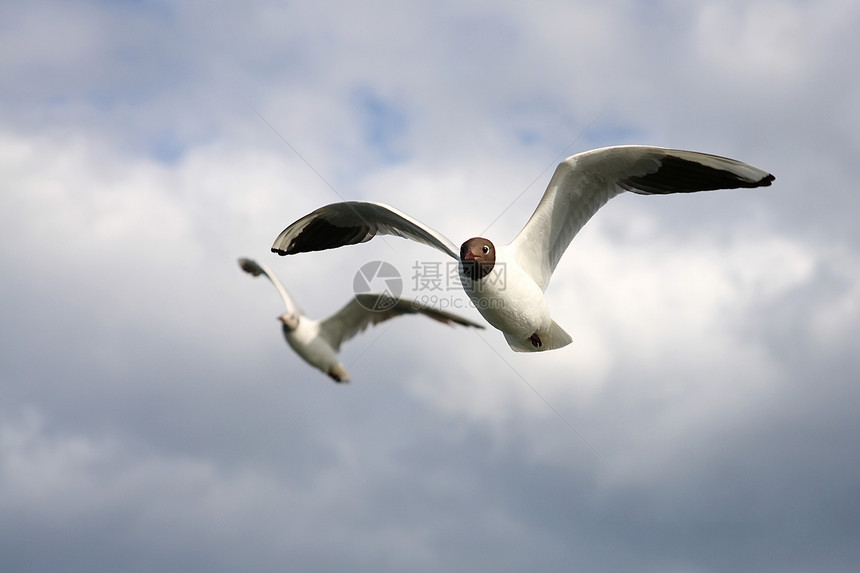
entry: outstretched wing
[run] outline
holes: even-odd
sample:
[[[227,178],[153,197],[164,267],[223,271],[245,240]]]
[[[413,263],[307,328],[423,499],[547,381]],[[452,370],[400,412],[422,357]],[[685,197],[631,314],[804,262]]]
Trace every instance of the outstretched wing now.
[[[457,247],[443,235],[389,206],[380,203],[357,201],[350,201],[327,205],[316,210],[288,226],[277,238],[272,247],[272,251],[280,255],[325,250],[368,241],[378,234],[391,235],[414,240],[433,247],[458,260]]]
[[[242,270],[256,277],[264,274],[276,288],[283,300],[286,308],[286,313],[303,314],[301,310],[271,270],[251,259],[244,258],[240,258],[238,262]]]
[[[624,191],[645,195],[683,193],[722,189],[769,186],[775,177],[767,172],[736,160],[708,154],[648,146],[618,146],[598,149],[571,156],[559,164],[535,212],[517,237],[511,242],[516,258],[544,290],[558,262],[573,238],[586,223],[608,200]]]
[[[385,294],[359,293],[338,312],[322,321],[320,325],[320,335],[331,344],[335,351],[339,351],[340,345],[362,331],[369,326],[406,314],[421,314],[445,324],[454,324],[483,329],[483,326],[456,315],[433,308],[414,300],[393,297]]]

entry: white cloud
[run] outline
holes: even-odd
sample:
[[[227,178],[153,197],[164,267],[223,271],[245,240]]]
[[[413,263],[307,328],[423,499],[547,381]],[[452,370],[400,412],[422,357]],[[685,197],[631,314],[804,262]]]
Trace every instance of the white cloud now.
[[[705,58],[714,62],[723,73],[747,80],[757,77],[765,77],[792,83],[802,76],[808,65],[807,59],[812,56],[806,32],[809,14],[802,14],[803,5],[777,2],[762,2],[746,5],[719,4],[713,3],[705,5],[699,16],[699,46]],[[811,7],[806,7],[806,12],[812,12]]]

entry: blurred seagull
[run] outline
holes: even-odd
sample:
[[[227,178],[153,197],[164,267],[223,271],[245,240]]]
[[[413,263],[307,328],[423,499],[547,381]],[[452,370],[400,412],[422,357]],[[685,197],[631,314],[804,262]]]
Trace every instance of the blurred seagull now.
[[[337,382],[349,382],[349,374],[337,357],[341,344],[352,338],[367,327],[404,314],[422,314],[445,324],[454,323],[481,329],[485,327],[455,315],[432,308],[413,300],[402,298],[396,299],[390,295],[366,293],[358,294],[338,312],[323,320],[312,320],[306,317],[271,270],[251,259],[241,258],[238,263],[244,271],[254,276],[265,275],[277,289],[285,304],[286,312],[278,316],[286,341],[306,362],[325,373]]]
[[[648,146],[616,146],[593,150],[571,156],[559,164],[538,206],[520,233],[508,245],[496,246],[489,239],[478,237],[469,238],[459,248],[445,236],[386,204],[358,201],[337,203],[322,207],[291,224],[275,240],[271,251],[284,255],[329,249],[368,241],[378,234],[388,234],[410,239],[432,246],[459,261],[459,273],[462,286],[481,314],[490,324],[501,331],[513,351],[530,352],[557,349],[570,344],[571,338],[550,316],[544,293],[558,262],[573,238],[592,216],[611,198],[625,191],[643,195],[685,193],[722,189],[770,186],[775,177],[767,172],[736,160],[703,153]]]

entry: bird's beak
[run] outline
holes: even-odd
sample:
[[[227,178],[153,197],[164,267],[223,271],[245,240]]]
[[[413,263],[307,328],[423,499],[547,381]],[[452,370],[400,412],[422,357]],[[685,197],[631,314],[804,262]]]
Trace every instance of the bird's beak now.
[[[471,250],[467,250],[463,258],[466,261],[475,259],[475,256]]]

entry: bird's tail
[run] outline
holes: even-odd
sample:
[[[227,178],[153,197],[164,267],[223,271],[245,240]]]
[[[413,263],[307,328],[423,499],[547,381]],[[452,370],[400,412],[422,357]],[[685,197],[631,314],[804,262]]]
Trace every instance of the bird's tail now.
[[[554,320],[549,330],[549,332],[539,334],[540,346],[535,346],[533,342],[528,338],[516,337],[506,333],[504,335],[511,349],[517,352],[538,352],[556,349],[566,346],[572,342],[571,336],[561,327]]]
[[[349,374],[341,363],[337,363],[328,370],[327,374],[336,382],[340,383],[344,383],[349,382]]]

